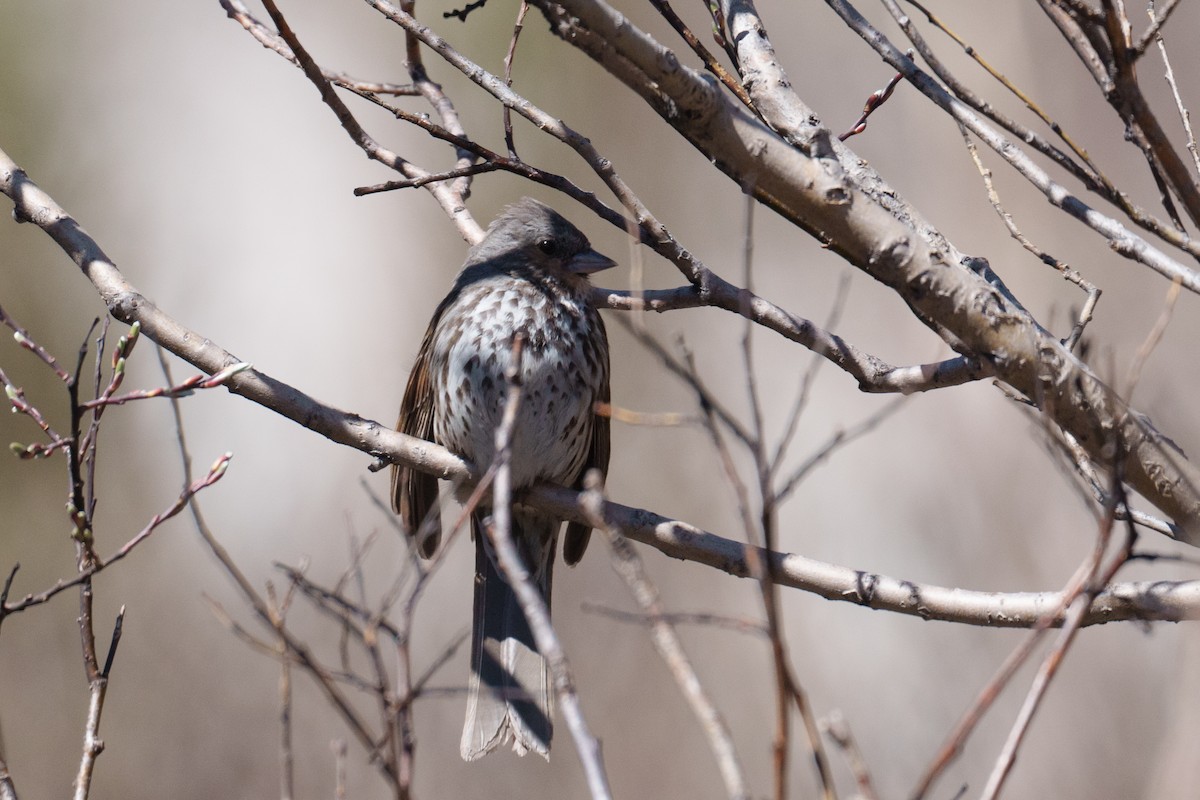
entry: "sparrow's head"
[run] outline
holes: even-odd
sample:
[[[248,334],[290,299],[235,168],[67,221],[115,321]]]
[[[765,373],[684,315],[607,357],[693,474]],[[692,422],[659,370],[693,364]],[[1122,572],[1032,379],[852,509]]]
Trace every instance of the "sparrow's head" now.
[[[483,240],[473,250],[467,263],[476,263],[498,259],[508,262],[518,262],[531,268],[553,274],[565,272],[580,275],[586,275],[615,266],[616,262],[594,250],[585,235],[558,213],[539,201],[526,197],[506,207],[491,224]]]

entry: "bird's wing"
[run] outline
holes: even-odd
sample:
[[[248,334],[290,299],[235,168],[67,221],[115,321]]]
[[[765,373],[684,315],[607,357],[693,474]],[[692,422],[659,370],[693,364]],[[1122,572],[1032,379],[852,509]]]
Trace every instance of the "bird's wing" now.
[[[610,455],[610,419],[608,415],[594,414],[591,440],[588,454],[575,488],[582,489],[584,477],[590,469],[598,469],[604,478],[607,473]],[[567,528],[563,545],[563,558],[566,563],[573,566],[579,562],[587,547],[591,533],[591,527],[577,522],[570,522]],[[605,361],[605,376],[595,401],[606,404],[610,402],[610,384],[606,356]]]
[[[441,537],[440,511],[438,501],[438,481],[436,477],[395,463],[392,468],[392,508],[401,518],[409,535],[418,537],[418,549],[423,557],[430,557],[436,549]],[[431,442],[434,436],[434,402],[430,360],[434,332],[441,315],[440,306],[426,332],[410,374],[400,410],[397,431]]]

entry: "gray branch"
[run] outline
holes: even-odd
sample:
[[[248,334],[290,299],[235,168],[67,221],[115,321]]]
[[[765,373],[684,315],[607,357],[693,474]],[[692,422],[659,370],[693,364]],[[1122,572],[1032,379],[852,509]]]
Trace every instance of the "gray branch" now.
[[[671,53],[602,0],[534,0],[557,34],[606,67],[621,61],[625,68],[614,73],[720,169],[770,207],[812,233],[862,271],[894,290],[919,317],[963,356],[980,359],[995,376],[1020,392],[1061,428],[1071,434],[1096,462],[1109,465],[1113,448],[1121,455],[1123,473],[1129,484],[1177,523],[1183,542],[1200,545],[1200,471],[1142,414],[1134,410],[1024,309],[982,260],[960,253],[860,159],[843,146],[834,148],[814,117],[795,96],[785,74],[775,66],[762,23],[747,0],[727,4],[726,28],[743,34],[732,39],[744,83],[766,121],[756,118],[708,77],[682,67]],[[1100,225],[1122,254],[1141,257],[1160,253],[1110,219],[1103,218],[1060,187],[1046,185],[1056,204]],[[942,91],[960,121],[980,136],[991,130],[962,104]],[[896,65],[912,71],[911,62],[897,51]],[[1192,278],[1172,268],[1188,287]],[[668,103],[663,100],[666,87],[672,87]]]

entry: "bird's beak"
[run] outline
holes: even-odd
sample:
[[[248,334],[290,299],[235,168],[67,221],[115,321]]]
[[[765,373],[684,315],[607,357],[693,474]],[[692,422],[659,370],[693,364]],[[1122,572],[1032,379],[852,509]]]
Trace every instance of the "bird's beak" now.
[[[604,270],[616,266],[618,262],[590,248],[572,257],[566,266],[570,271],[585,275]]]

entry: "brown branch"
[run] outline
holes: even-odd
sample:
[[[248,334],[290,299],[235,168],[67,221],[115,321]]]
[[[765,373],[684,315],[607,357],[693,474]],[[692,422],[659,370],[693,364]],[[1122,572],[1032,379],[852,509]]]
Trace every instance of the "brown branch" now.
[[[1091,558],[1083,563],[1079,571],[1080,579],[1066,611],[1065,621],[1054,645],[1041,664],[984,789],[982,797],[986,800],[996,800],[1015,761],[1017,753],[1049,686],[1077,635],[1088,606],[1097,593],[1114,578],[1117,572],[1130,558],[1136,535],[1132,526],[1128,526],[1128,535],[1121,550],[1105,566],[1103,559],[1111,537],[1114,523],[1113,508],[1125,501],[1119,480],[1114,479],[1112,488],[1113,504],[1107,508],[1100,522],[1096,545]]]
[[[14,339],[20,347],[31,352],[53,370],[56,376],[65,383],[71,379],[71,374],[61,367],[56,358],[32,338],[27,330],[17,323],[0,307],[0,322],[12,330]]]
[[[753,108],[753,104],[745,89],[716,59],[673,9],[667,0],[651,0],[652,5],[667,21],[705,65],[706,69],[711,73],[748,108]]]
[[[1023,177],[1042,192],[1049,202],[1106,238],[1117,253],[1147,266],[1170,279],[1180,275],[1189,291],[1200,292],[1200,274],[1184,266],[1117,222],[1088,205],[1054,180],[1018,147],[979,117],[966,105],[951,95],[927,74],[922,71],[880,32],[875,28],[846,0],[825,0],[853,31],[857,33],[881,55],[885,61],[900,70],[918,90],[1002,157]]]
[[[1051,0],[1037,0],[1040,6],[1070,44],[1088,69],[1106,99],[1127,127],[1129,137],[1141,150],[1152,173],[1166,181],[1182,203],[1193,223],[1200,223],[1200,185],[1190,174],[1140,89],[1135,72],[1136,53],[1130,49],[1133,45],[1128,39],[1128,21],[1110,0],[1103,2],[1104,10],[1100,16],[1085,18],[1069,14]]]
[[[774,497],[769,485],[770,470],[765,458],[762,442],[761,420],[756,416],[754,431],[746,431],[738,424],[729,425],[754,458],[762,504],[760,519],[762,548],[749,545],[745,550],[748,575],[757,583],[766,618],[775,682],[775,725],[772,745],[773,755],[774,798],[783,800],[787,794],[791,732],[790,708],[794,704],[804,725],[809,754],[825,800],[836,800],[836,790],[829,763],[807,695],[795,674],[789,661],[781,617],[776,569],[765,554],[772,552],[775,534]],[[758,530],[751,511],[748,490],[738,475],[731,452],[718,426],[714,406],[704,391],[697,389],[697,399],[704,416],[705,428],[714,446],[727,483],[733,492],[737,511],[746,537],[752,543]],[[747,340],[743,340],[743,358],[747,360],[745,367],[750,385],[755,382]],[[686,371],[694,376],[696,371],[690,355],[686,353]],[[700,385],[697,377],[692,382],[694,389]]]
[[[509,45],[504,60],[504,82],[508,87],[512,87],[512,68],[519,39],[528,10],[528,4],[525,0],[521,0]],[[504,106],[502,110],[502,118],[505,141],[509,156],[515,159],[517,158],[510,107]],[[406,35],[413,39],[412,34]]]
[[[1108,42],[1109,71],[1114,77],[1116,91],[1105,97],[1120,116],[1133,140],[1142,151],[1156,179],[1164,181],[1180,200],[1193,224],[1200,224],[1200,186],[1173,145],[1141,89],[1135,66],[1137,54],[1131,51],[1132,43],[1130,39],[1131,26],[1124,10],[1124,3],[1118,4],[1110,0],[1103,0],[1102,5],[1105,14],[1104,27]]]
[[[97,559],[69,580],[59,580],[54,586],[37,594],[28,594],[10,605],[6,603],[0,604],[0,620],[7,616],[47,602],[58,594],[72,587],[85,585],[96,575],[123,559],[153,534],[167,520],[179,513],[196,493],[218,481],[224,474],[231,455],[227,453],[215,462],[206,476],[185,486],[179,497],[171,506],[155,515],[142,530],[106,559]],[[89,668],[89,674],[100,672],[98,664],[93,669]],[[94,642],[91,655],[94,660]]]
[[[83,752],[74,786],[74,800],[87,800],[90,793],[96,760],[105,747],[104,743],[99,736],[99,728],[111,670],[117,647],[121,637],[125,609],[123,605],[119,611],[113,628],[108,652],[103,669],[99,669],[90,680],[89,704],[84,733]]]
[[[968,738],[1003,690],[1013,679],[1018,669],[1029,659],[1037,645],[1052,626],[1062,623],[1062,631],[1055,649],[1044,663],[1034,689],[1040,684],[1042,691],[1057,666],[1053,653],[1061,657],[1084,622],[1089,608],[1103,587],[1113,579],[1117,570],[1128,560],[1132,545],[1132,537],[1126,544],[1125,550],[1106,568],[1102,568],[1104,553],[1109,541],[1116,508],[1123,503],[1125,497],[1119,497],[1120,482],[1113,480],[1114,491],[1099,520],[1096,542],[1092,550],[1079,566],[1065,587],[1056,605],[1048,609],[1029,634],[1009,655],[956,724],[921,777],[910,798],[920,800],[928,795],[935,781],[961,752]],[[1003,759],[1010,767],[1024,727],[1029,723],[1027,718],[1015,724]],[[990,789],[998,789],[997,778],[1002,782],[1003,776],[996,772],[989,784]],[[1037,700],[1032,706],[1027,705],[1021,713],[1031,715]]]

